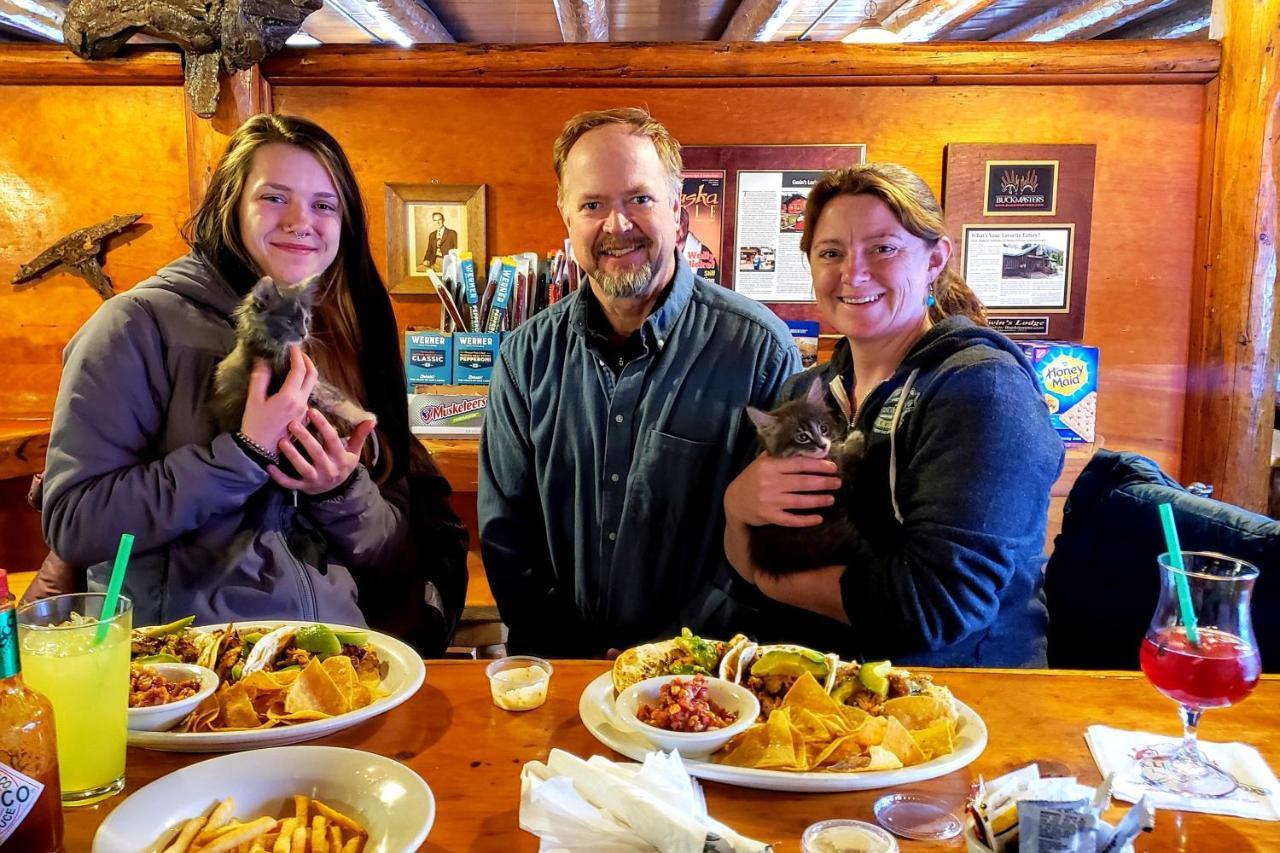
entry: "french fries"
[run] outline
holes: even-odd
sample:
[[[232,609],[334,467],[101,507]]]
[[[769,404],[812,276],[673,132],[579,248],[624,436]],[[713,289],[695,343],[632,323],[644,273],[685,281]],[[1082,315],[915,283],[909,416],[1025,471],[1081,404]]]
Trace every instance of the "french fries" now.
[[[369,832],[357,821],[318,800],[302,795],[291,797],[291,813],[279,819],[267,815],[244,821],[238,820],[233,815],[235,804],[231,797],[216,804],[208,815],[198,815],[185,821],[171,842],[161,848],[164,853],[361,853]]]

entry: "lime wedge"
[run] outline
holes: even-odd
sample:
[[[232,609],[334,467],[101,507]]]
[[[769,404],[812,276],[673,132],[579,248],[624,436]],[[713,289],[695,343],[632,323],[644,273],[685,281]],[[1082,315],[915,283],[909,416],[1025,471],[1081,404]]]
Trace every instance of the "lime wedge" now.
[[[880,697],[886,697],[888,690],[887,674],[893,669],[890,661],[884,661],[866,662],[861,665],[858,674],[859,681],[866,689]]]
[[[368,637],[367,632],[351,630],[336,630],[333,632],[340,644],[344,645],[365,646],[368,642]]]
[[[317,655],[327,656],[341,653],[341,644],[332,630],[328,626],[316,624],[304,626],[297,630],[294,637],[294,646]]]

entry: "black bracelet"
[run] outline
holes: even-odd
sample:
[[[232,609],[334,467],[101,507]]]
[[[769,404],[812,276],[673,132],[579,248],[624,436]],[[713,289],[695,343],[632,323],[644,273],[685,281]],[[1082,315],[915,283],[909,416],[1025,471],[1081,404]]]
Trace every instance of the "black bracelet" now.
[[[279,453],[268,450],[259,444],[242,431],[236,431],[233,436],[239,445],[253,455],[272,464],[277,464],[279,461]]]

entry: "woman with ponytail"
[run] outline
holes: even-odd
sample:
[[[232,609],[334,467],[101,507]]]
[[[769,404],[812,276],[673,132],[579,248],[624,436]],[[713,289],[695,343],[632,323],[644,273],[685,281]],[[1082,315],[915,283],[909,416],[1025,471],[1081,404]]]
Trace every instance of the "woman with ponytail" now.
[[[838,651],[848,659],[886,659],[925,666],[1045,666],[1045,612],[1041,592],[1041,567],[1050,489],[1060,471],[1064,454],[1029,364],[1016,345],[986,326],[984,307],[952,266],[952,248],[936,198],[919,176],[896,164],[879,163],[828,172],[808,195],[801,247],[811,268],[817,304],[827,327],[842,335],[830,360],[790,379],[779,402],[802,396],[817,379],[833,414],[866,437],[865,456],[853,475],[849,514],[859,536],[841,564],[776,575],[761,572],[749,557],[748,528],[755,525],[812,526],[821,520],[811,511],[832,505],[839,485],[834,462],[808,457],[757,457],[729,487],[725,495],[727,557],[740,576],[757,588],[744,593],[755,613],[754,625],[738,625],[762,638],[798,642]]]

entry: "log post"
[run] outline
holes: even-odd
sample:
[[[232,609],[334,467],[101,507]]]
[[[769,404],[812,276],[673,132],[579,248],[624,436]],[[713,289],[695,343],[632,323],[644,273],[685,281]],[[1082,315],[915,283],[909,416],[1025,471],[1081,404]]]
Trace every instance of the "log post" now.
[[[1193,285],[1188,380],[1181,475],[1184,481],[1199,480],[1215,485],[1215,497],[1262,513],[1267,507],[1270,444],[1276,398],[1277,358],[1276,252],[1277,112],[1280,107],[1280,63],[1276,51],[1280,33],[1280,4],[1237,0],[1217,0],[1213,19],[1223,21],[1221,66],[1217,87],[1216,133],[1206,145],[1203,181],[1211,188],[1201,253],[1203,264]]]

